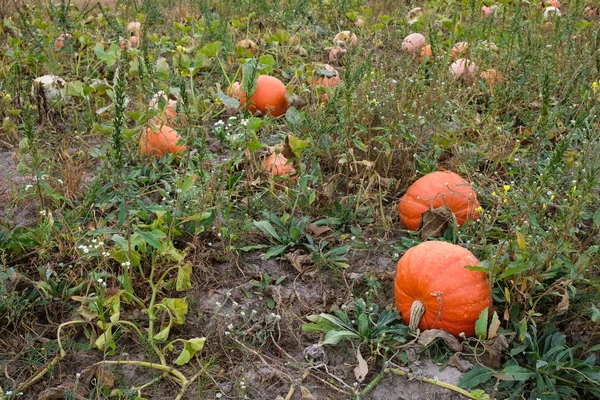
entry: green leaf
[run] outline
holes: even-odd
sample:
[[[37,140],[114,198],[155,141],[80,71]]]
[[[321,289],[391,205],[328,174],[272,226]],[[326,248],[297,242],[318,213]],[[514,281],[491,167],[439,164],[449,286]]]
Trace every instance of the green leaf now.
[[[194,355],[203,348],[206,340],[206,338],[193,338],[184,342],[184,348],[175,362],[178,365],[183,365],[189,362]]]
[[[482,339],[480,340],[485,340],[487,336],[488,318],[489,311],[489,307],[487,307],[483,310],[482,310],[478,319],[475,324],[475,332],[478,338]]]
[[[591,313],[591,319],[593,322],[597,322],[600,321],[600,310],[593,304],[591,304],[591,309],[590,307]]]
[[[153,337],[156,340],[163,340],[163,341],[167,340],[170,332],[170,330],[171,324],[163,329]]]
[[[268,259],[275,256],[279,255],[285,251],[291,245],[277,245],[279,246],[274,246],[269,249],[265,255],[265,258]]]
[[[495,377],[501,380],[508,381],[519,381],[523,382],[528,380],[536,375],[534,372],[526,368],[522,367],[518,365],[511,365],[499,372],[494,374]]]
[[[178,324],[176,325],[181,325],[185,322],[185,318],[188,312],[188,304],[185,298],[166,298],[162,300],[162,304],[166,306],[172,313],[174,318],[173,323]]]
[[[593,219],[594,226],[598,229],[600,229],[600,208],[596,210],[594,214]]]
[[[199,53],[211,58],[213,58],[217,56],[221,49],[221,43],[220,41],[217,41],[206,44],[201,50],[200,48]]]
[[[188,264],[178,268],[178,272],[176,282],[176,290],[179,291],[188,290],[192,288],[191,282],[192,266]]]
[[[275,230],[270,222],[268,221],[262,220],[264,221],[254,221],[254,226],[263,232],[268,234],[275,239],[280,242],[283,240],[281,238]]]
[[[80,81],[72,81],[68,83],[67,82],[66,92],[67,96],[82,97],[84,97],[84,92],[83,83]]]
[[[458,385],[460,388],[467,389],[475,387],[490,380],[494,373],[494,371],[490,369],[482,367],[475,367],[463,375]]]
[[[351,331],[343,330],[340,331],[336,330],[331,330],[325,335],[325,339],[322,344],[330,344],[334,345],[345,339],[359,339],[359,336],[355,333]]]
[[[161,230],[155,229],[150,232],[142,231],[136,228],[136,233],[148,244],[158,250],[162,249],[162,245],[160,239],[166,238],[166,234]]]
[[[198,177],[198,175],[194,174],[195,175],[188,176],[184,181],[179,183],[178,186],[181,191],[185,193],[186,192],[193,186]]]

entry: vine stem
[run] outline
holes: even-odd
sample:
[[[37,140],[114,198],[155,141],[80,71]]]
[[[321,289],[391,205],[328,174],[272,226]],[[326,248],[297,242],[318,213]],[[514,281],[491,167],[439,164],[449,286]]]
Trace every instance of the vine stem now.
[[[410,378],[416,379],[420,381],[425,382],[451,390],[464,396],[470,399],[477,400],[481,398],[472,395],[472,394],[465,390],[454,385],[445,382],[430,378],[421,376],[418,376],[408,372],[393,368],[387,368],[385,371],[396,375],[403,376]]]

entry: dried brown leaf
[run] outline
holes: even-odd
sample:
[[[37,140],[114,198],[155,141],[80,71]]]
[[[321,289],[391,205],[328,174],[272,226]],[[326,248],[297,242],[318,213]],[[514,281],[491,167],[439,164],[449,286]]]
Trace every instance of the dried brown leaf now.
[[[457,352],[448,360],[448,364],[456,368],[461,372],[466,372],[471,369],[472,369],[473,365],[472,363],[467,360],[462,359],[460,358],[461,352]]]
[[[285,256],[286,258],[293,266],[299,273],[303,273],[309,270],[313,267],[312,260],[312,254],[306,254],[301,250],[295,250],[297,251],[286,253]]]
[[[489,339],[483,342],[489,361],[489,365],[494,368],[500,368],[502,364],[501,360],[501,356],[503,352],[507,350],[515,335],[515,332],[504,334],[500,334],[492,339]]]
[[[111,372],[104,369],[102,365],[98,364],[87,368],[82,371],[82,376],[81,380],[83,385],[88,386],[92,384],[97,387],[102,388],[113,388],[115,383],[114,376]]]
[[[358,365],[354,370],[355,376],[358,382],[362,382],[365,378],[369,371],[369,368],[360,351],[360,347],[357,350],[357,355]]]
[[[500,326],[500,321],[498,315],[496,311],[494,311],[488,330],[488,334],[487,339],[492,339],[497,336],[497,332]]]
[[[306,387],[302,386],[300,387],[301,393],[301,400],[314,400],[314,398],[310,391]]]
[[[449,223],[456,223],[456,219],[454,215],[447,206],[444,206],[434,209],[433,208],[423,213],[421,217],[420,227],[419,225],[421,239],[425,239],[431,237],[438,237],[442,235]]]
[[[327,226],[320,226],[313,224],[315,223],[310,223],[308,226],[308,230],[309,230],[313,239],[319,239],[324,238],[330,236],[333,232],[333,230]]]
[[[559,304],[557,305],[556,310],[559,314],[561,314],[567,311],[569,307],[569,295],[567,290],[563,289],[562,299],[561,300]]]
[[[427,346],[433,342],[437,339],[442,339],[447,346],[454,351],[458,352],[462,350],[462,345],[454,336],[444,330],[433,329],[427,330],[421,333],[417,341],[418,345]]]

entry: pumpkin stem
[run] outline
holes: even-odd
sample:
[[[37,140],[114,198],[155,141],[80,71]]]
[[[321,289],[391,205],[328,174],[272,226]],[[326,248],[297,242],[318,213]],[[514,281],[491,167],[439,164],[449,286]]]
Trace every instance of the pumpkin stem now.
[[[423,315],[425,311],[424,305],[421,301],[415,300],[412,304],[411,308],[410,317],[409,327],[411,331],[416,331],[418,327]]]

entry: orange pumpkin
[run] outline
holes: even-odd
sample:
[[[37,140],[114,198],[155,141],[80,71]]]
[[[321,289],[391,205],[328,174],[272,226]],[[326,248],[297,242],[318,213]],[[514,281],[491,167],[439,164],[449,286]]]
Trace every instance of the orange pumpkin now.
[[[322,69],[333,75],[331,76],[327,76],[323,74],[320,74],[320,71],[314,71],[312,76],[307,78],[307,82],[310,86],[315,87],[319,86],[328,87],[334,87],[340,84],[341,82],[338,71],[335,68],[328,64],[323,64],[320,69]]]
[[[236,46],[236,47],[240,47],[248,51],[252,56],[256,56],[258,52],[258,45],[253,41],[249,39],[246,39],[239,41]]]
[[[459,226],[463,225],[467,219],[475,219],[480,215],[478,210],[480,206],[476,194],[472,189],[469,183],[460,176],[450,171],[437,171],[428,174],[419,179],[411,185],[400,201],[398,207],[400,218],[404,226],[411,230],[418,230],[422,214],[431,208],[436,208],[447,206],[455,216]]]
[[[342,42],[347,46],[356,46],[358,43],[358,39],[356,35],[350,31],[342,31],[335,35],[335,36],[333,40],[333,43],[338,44]]]
[[[260,111],[262,115],[270,115],[276,117],[285,114],[288,108],[288,104],[286,96],[286,87],[280,80],[274,77],[266,75],[260,75],[257,79],[256,88],[249,100],[249,110],[253,113]],[[241,107],[246,103],[246,96],[241,87],[240,82],[234,82],[231,87],[233,94],[239,98]]]
[[[281,176],[295,173],[295,169],[282,154],[278,154],[272,153],[265,159],[262,165],[262,170],[274,176]]]
[[[170,127],[165,125],[158,127],[148,127],[143,131],[139,141],[140,149],[140,154],[143,156],[152,156],[163,157],[166,153],[177,154],[182,154],[186,149],[185,145],[178,145],[180,137],[177,131]]]
[[[439,241],[428,241],[420,244],[408,250],[398,262],[394,286],[396,306],[405,321],[413,330],[442,329],[458,337],[463,333],[466,337],[474,335],[476,322],[482,310],[492,305],[491,296],[491,287],[486,274],[480,271],[471,271],[464,267],[477,265],[479,261],[471,252],[461,246]]]
[[[422,47],[418,60],[419,63],[425,62],[426,63],[432,60],[433,56],[432,49],[430,44],[429,44]]]

